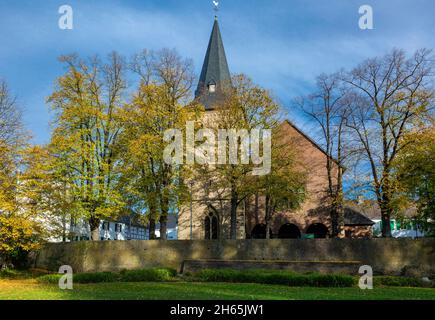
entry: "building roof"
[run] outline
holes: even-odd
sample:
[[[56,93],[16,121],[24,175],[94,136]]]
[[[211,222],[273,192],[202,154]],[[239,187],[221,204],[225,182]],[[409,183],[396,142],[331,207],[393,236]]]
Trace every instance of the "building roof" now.
[[[133,213],[131,215],[127,215],[121,216],[117,219],[110,222],[122,223],[126,225],[130,225],[134,227],[138,227],[147,228],[148,226],[143,223],[139,214]],[[168,229],[177,227],[178,221],[177,217],[173,214],[169,214],[167,218],[167,227]],[[160,225],[159,221],[156,221],[156,228],[159,229]]]
[[[223,99],[225,86],[231,86],[231,78],[224,48],[222,37],[221,35],[217,18],[215,19],[208,46],[199,80],[197,89],[194,96],[204,105],[206,110],[211,110]],[[211,85],[215,85],[216,91],[210,93],[209,86]]]
[[[381,211],[379,206],[376,200],[364,200],[360,202],[348,201],[347,205],[357,211],[363,212],[365,216],[366,216],[372,220],[381,220]],[[403,209],[396,213],[396,216],[407,218],[414,218],[418,212],[416,206],[410,206],[409,208]]]
[[[134,227],[140,227],[145,228],[144,224],[140,221],[139,216],[140,215],[134,214],[130,214],[132,215],[127,215],[119,217],[119,218],[112,222],[122,223],[126,225],[130,225]]]
[[[373,221],[361,213],[354,209],[349,207],[345,207],[344,210],[344,224],[350,226],[363,226],[376,224]]]

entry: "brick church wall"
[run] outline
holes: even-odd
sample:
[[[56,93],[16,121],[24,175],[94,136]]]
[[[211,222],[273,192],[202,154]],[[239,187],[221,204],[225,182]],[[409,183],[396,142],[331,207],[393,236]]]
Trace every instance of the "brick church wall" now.
[[[280,139],[294,151],[296,159],[297,165],[301,171],[307,172],[307,186],[306,184],[307,195],[306,199],[298,210],[285,212],[278,212],[274,217],[271,223],[272,234],[277,235],[281,226],[288,223],[291,223],[297,226],[302,234],[306,233],[307,228],[312,224],[317,223],[323,223],[330,231],[331,225],[329,213],[324,210],[318,210],[319,207],[328,205],[326,192],[328,185],[326,166],[326,155],[302,133],[286,121],[282,123]],[[242,204],[239,209],[238,226],[238,238],[242,239],[249,236],[255,225],[264,223],[264,206],[262,205],[263,199],[260,197],[258,210],[255,210],[254,197],[251,197],[246,204],[246,211]],[[193,212],[193,239],[204,239],[203,220],[209,211],[205,203],[200,201],[203,197],[201,193],[203,186],[197,185],[194,194],[195,201]],[[190,239],[190,207],[187,205],[180,209],[179,220],[179,239]],[[206,126],[208,125],[212,126],[216,122],[217,112],[207,112],[204,122]],[[221,235],[224,239],[229,237],[229,221],[223,219],[221,227]],[[214,207],[219,208],[225,213],[221,216],[229,216],[228,207],[222,209],[222,203],[213,203]],[[245,228],[245,217],[246,219],[246,231]],[[334,170],[338,170],[337,165]]]

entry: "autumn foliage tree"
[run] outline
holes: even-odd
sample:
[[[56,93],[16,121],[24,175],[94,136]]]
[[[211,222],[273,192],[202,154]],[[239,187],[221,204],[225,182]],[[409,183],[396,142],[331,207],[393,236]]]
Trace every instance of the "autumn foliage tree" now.
[[[296,209],[301,205],[306,198],[306,180],[307,174],[298,161],[295,151],[297,148],[285,140],[285,132],[278,126],[272,131],[273,141],[271,151],[271,170],[269,174],[253,177],[251,182],[252,194],[261,194],[264,199],[265,215],[264,219],[266,230],[270,230],[272,220],[275,214],[281,211],[288,211]],[[270,239],[270,232],[266,232],[266,239]]]
[[[164,49],[157,52],[145,51],[135,56],[131,65],[132,69],[140,78],[140,85],[134,94],[131,102],[125,105],[120,118],[123,124],[123,131],[120,138],[119,148],[122,152],[122,187],[130,202],[130,207],[139,213],[144,213],[150,228],[150,239],[155,238],[155,226],[157,219],[160,224],[160,238],[166,240],[168,215],[178,210],[180,204],[186,197],[186,187],[184,183],[183,174],[185,167],[165,161],[163,151],[169,142],[164,140],[166,130],[185,130],[187,121],[193,121],[199,117],[200,108],[191,102],[191,90],[193,83],[193,69],[191,61],[182,59],[175,50]]]
[[[385,56],[369,59],[365,61],[344,76],[343,80],[347,83],[353,95],[352,100],[349,104],[350,112],[345,125],[352,130],[354,141],[357,141],[362,151],[361,166],[369,168],[371,185],[378,204],[381,210],[382,228],[382,237],[391,237],[390,219],[395,210],[394,203],[394,196],[397,191],[394,179],[394,161],[405,149],[408,145],[417,142],[410,138],[404,144],[402,141],[407,132],[411,131],[420,120],[426,117],[434,101],[433,74],[434,70],[433,57],[430,50],[423,49],[416,52],[409,59],[402,50],[394,50]]]
[[[27,203],[20,172],[23,165],[23,155],[27,146],[26,141],[28,138],[23,128],[20,109],[11,94],[5,81],[0,81],[0,266],[18,262],[23,255],[32,250],[38,248],[39,242],[40,226],[34,214],[27,210]]]
[[[433,119],[422,126],[417,127],[415,131],[405,134],[401,142],[402,145],[407,145],[401,154],[398,155],[393,164],[395,174],[394,176],[398,191],[399,196],[404,195],[406,200],[403,205],[407,207],[414,205],[418,208],[416,218],[421,221],[422,226],[428,234],[434,234],[435,230],[435,161],[435,140],[434,121]],[[412,144],[407,142],[412,140]]]
[[[124,206],[123,199],[117,188],[118,177],[116,168],[119,163],[116,144],[121,127],[116,115],[125,102],[124,97],[126,88],[125,67],[123,59],[116,53],[112,53],[105,64],[97,58],[86,61],[81,60],[75,56],[63,56],[60,60],[67,66],[67,73],[58,79],[56,89],[48,99],[55,113],[54,127],[50,145],[50,149],[56,159],[58,168],[65,172],[68,179],[67,183],[73,195],[74,201],[80,205],[80,216],[85,218],[89,222],[92,240],[99,240],[99,226],[102,219],[116,217]]]
[[[232,84],[225,91],[225,99],[217,108],[216,119],[213,125],[216,129],[224,129],[230,132],[236,132],[240,134],[236,141],[225,138],[226,158],[225,163],[220,163],[205,170],[211,170],[208,175],[203,175],[206,179],[210,174],[216,177],[215,181],[211,184],[212,188],[211,192],[217,194],[226,199],[229,199],[230,205],[230,235],[231,239],[237,239],[237,211],[239,207],[247,198],[255,193],[253,186],[258,184],[258,179],[253,179],[253,173],[257,165],[252,162],[244,163],[241,157],[241,153],[243,146],[243,142],[247,140],[243,133],[251,133],[254,128],[262,132],[269,130],[274,131],[280,125],[280,108],[279,106],[268,91],[253,83],[251,79],[245,75],[237,75],[232,78]],[[239,146],[236,156],[235,162],[230,159],[230,147],[234,143]],[[266,154],[260,155],[259,153],[259,157],[263,156],[264,165],[269,160]],[[262,135],[272,140],[272,136]],[[269,171],[264,173],[268,175]]]

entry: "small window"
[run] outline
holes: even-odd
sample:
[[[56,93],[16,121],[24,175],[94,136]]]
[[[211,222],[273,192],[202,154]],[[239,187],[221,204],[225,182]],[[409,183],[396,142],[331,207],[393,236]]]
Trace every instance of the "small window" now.
[[[102,228],[104,228],[102,229],[106,231],[109,230],[109,223],[107,222],[103,222]]]
[[[209,93],[215,93],[216,91],[216,83],[214,81],[210,81],[208,85],[208,89]]]

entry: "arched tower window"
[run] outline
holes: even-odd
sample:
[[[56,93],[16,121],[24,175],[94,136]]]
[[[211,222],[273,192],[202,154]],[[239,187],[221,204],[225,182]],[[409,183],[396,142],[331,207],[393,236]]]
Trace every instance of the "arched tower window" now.
[[[218,239],[219,235],[219,226],[218,219],[216,215],[212,213],[208,213],[210,214],[204,218],[204,236],[206,240],[214,239]]]
[[[213,80],[212,80],[208,83],[207,88],[208,86],[208,92],[211,93],[215,93],[216,91],[216,82]]]

